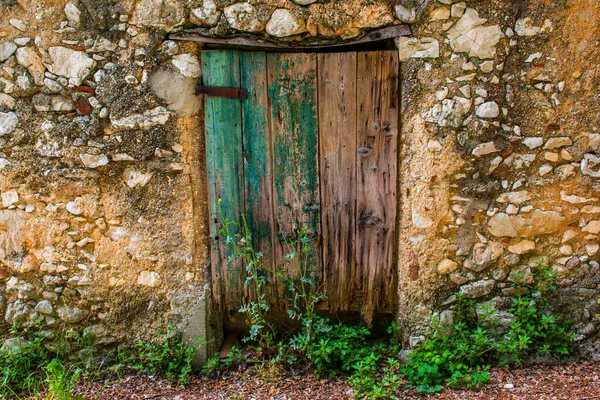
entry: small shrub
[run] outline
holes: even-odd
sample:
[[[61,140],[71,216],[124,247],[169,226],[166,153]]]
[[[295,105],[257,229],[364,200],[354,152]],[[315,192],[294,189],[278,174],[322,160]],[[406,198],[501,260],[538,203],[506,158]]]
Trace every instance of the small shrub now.
[[[302,362],[309,364],[317,375],[345,374],[357,397],[371,399],[392,398],[405,379],[420,392],[433,392],[441,390],[442,385],[476,387],[490,380],[489,370],[492,365],[521,365],[525,358],[537,352],[560,355],[568,354],[574,334],[569,331],[570,325],[559,315],[552,315],[547,295],[555,290],[553,271],[548,265],[540,263],[533,270],[533,283],[526,284],[515,275],[515,286],[523,288],[524,295],[515,298],[509,310],[513,315],[507,331],[499,328],[492,317],[495,312],[490,305],[477,309],[476,301],[457,293],[452,326],[441,326],[439,319],[432,319],[432,334],[411,353],[409,360],[402,366],[398,356],[401,346],[395,339],[385,344],[370,344],[370,331],[362,325],[348,326],[318,315],[316,306],[325,297],[318,287],[311,241],[307,228],[297,229],[291,237],[281,234],[289,250],[284,262],[293,264],[288,270],[299,271],[298,277],[287,277],[288,317],[301,325],[300,331],[290,336],[281,335],[268,320],[270,310],[264,291],[269,279],[261,255],[253,246],[252,236],[242,212],[239,223],[227,220],[221,211],[219,198],[218,208],[222,221],[221,235],[232,251],[229,261],[239,260],[246,266],[247,277],[245,287],[252,289],[252,300],[246,302],[239,312],[245,312],[251,333],[243,341],[253,343],[257,354],[261,355],[256,365],[260,374],[267,377],[277,375],[283,363],[292,364]],[[231,365],[212,358],[204,369],[208,373],[219,371]],[[389,330],[396,338],[398,328],[393,324]],[[274,278],[286,278],[279,271]],[[237,359],[232,365],[242,362]]]
[[[4,347],[0,354],[0,398],[6,398],[17,397],[20,392],[29,392],[38,390],[42,383],[42,377],[40,373],[43,369],[50,361],[52,357],[50,353],[44,346],[42,336],[33,333],[29,341],[16,334],[26,335],[29,332],[17,332],[13,330],[14,338],[5,340],[1,343]]]
[[[511,321],[509,331],[501,344],[500,353],[502,354],[501,363],[505,365],[522,365],[524,359],[538,352],[547,355],[568,355],[571,344],[576,336],[574,332],[570,331],[570,324],[562,315],[552,314],[548,295],[556,290],[554,283],[556,276],[551,267],[544,263],[538,263],[532,271],[536,284],[528,284],[516,276],[514,287],[523,288],[530,294],[517,296],[508,310],[515,315]]]
[[[229,356],[225,359],[220,359],[218,352],[212,357],[208,359],[206,364],[202,367],[201,372],[206,375],[212,375],[215,373],[233,368],[244,363],[245,359],[241,349],[237,346],[233,346],[230,351]]]
[[[575,335],[570,330],[570,325],[562,316],[552,314],[548,294],[555,290],[554,282],[555,276],[548,264],[540,263],[533,268],[534,283],[527,284],[516,276],[515,286],[526,289],[527,295],[516,296],[509,310],[513,315],[507,334],[499,333],[491,318],[495,311],[487,307],[478,314],[475,308],[475,302],[458,294],[454,316],[454,324],[450,327],[441,327],[438,320],[434,320],[432,334],[418,347],[412,352],[409,360],[402,369],[402,373],[419,392],[432,392],[440,390],[443,383],[454,387],[461,386],[473,387],[481,385],[490,379],[488,371],[491,365],[521,365],[526,357],[538,353],[560,355],[567,355]]]
[[[196,353],[196,349],[192,346],[187,345],[183,343],[180,336],[171,333],[164,337],[159,338],[160,344],[156,344],[148,341],[141,341],[136,344],[135,348],[137,352],[133,366],[139,372],[155,374],[162,374],[168,379],[177,381],[183,384],[188,383],[192,370],[192,362]]]
[[[491,312],[487,311],[481,318],[477,314],[474,300],[467,299],[461,295],[457,295],[457,305],[454,314],[454,324],[449,327],[442,326],[437,318],[433,320],[433,332],[423,343],[412,352],[408,362],[402,367],[402,373],[419,392],[432,392],[440,390],[442,384],[447,383],[454,387],[465,385],[469,387],[477,386],[490,380],[488,372],[496,347],[495,339],[490,332],[492,325],[487,318]]]
[[[48,400],[69,400],[73,398],[72,394],[76,383],[82,374],[82,369],[74,367],[66,368],[61,360],[54,358],[45,368],[46,378],[46,382],[48,386]],[[81,397],[77,395],[76,399],[81,399]]]

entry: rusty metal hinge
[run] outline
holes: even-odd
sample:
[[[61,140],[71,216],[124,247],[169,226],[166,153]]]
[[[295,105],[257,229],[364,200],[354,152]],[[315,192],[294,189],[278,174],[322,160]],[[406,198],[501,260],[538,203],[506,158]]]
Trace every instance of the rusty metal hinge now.
[[[230,98],[239,99],[244,99],[248,97],[248,91],[244,89],[231,88],[208,86],[204,86],[200,84],[196,85],[195,95],[204,94],[214,96]]]

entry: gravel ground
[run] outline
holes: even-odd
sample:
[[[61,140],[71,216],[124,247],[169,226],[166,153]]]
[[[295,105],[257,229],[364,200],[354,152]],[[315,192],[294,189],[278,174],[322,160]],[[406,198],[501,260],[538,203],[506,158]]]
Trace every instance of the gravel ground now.
[[[83,394],[86,399],[169,399],[173,400],[194,399],[252,399],[256,400],[271,399],[277,400],[300,399],[352,399],[352,390],[343,379],[317,379],[309,375],[293,376],[285,373],[276,378],[265,380],[252,368],[225,372],[217,378],[195,377],[189,385],[184,386],[151,376],[137,375],[127,375],[118,380],[88,382],[77,388],[77,392]],[[532,365],[519,369],[492,369],[492,381],[480,390],[456,390],[445,388],[442,393],[426,396],[419,396],[414,390],[404,389],[397,393],[396,399],[522,399],[526,400],[551,399],[585,400],[600,399],[600,362],[580,362],[568,364],[544,364]]]

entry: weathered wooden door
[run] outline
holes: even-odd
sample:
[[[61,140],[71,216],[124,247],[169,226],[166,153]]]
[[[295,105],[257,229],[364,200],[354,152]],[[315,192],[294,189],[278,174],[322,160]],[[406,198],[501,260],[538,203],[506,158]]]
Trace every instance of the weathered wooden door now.
[[[247,295],[244,289],[245,268],[237,262],[228,262],[228,251],[218,234],[223,218],[239,222],[241,213],[245,215],[256,247],[263,255],[264,264],[272,271],[269,278],[269,300],[274,308],[285,307],[285,277],[295,278],[297,273],[284,259],[288,251],[283,238],[291,236],[296,229],[306,226],[312,232],[315,263],[321,287],[326,296],[324,306],[332,312],[358,310],[368,323],[375,312],[389,312],[393,307],[396,289],[395,275],[398,142],[398,59],[396,51],[329,53],[275,53],[211,50],[202,52],[203,86],[247,89],[246,99],[205,96],[205,126],[210,212],[211,258],[215,301],[228,313],[237,312]]]

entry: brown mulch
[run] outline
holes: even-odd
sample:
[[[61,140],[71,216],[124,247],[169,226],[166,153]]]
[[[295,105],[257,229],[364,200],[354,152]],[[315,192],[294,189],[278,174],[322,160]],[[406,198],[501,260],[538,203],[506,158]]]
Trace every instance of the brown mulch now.
[[[237,399],[260,400],[266,399],[287,400],[306,399],[315,400],[324,399],[331,400],[352,399],[352,390],[343,379],[318,379],[309,375],[294,376],[287,374],[266,380],[251,369],[225,372],[218,378],[195,377],[190,384],[184,386],[151,376],[135,375],[127,375],[118,380],[88,382],[76,389],[87,399],[166,399],[174,400],[195,399]],[[600,362],[579,362],[568,364],[542,364],[532,365],[519,369],[493,369],[491,381],[481,390],[457,390],[446,388],[440,393],[427,396],[420,396],[412,389],[403,388],[396,395],[396,399],[531,399],[600,400]]]

